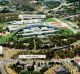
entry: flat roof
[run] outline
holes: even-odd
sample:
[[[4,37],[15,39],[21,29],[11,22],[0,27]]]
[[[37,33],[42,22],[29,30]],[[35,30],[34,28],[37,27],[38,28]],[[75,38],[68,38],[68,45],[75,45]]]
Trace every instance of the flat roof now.
[[[2,48],[4,47],[0,46],[0,54],[3,54],[2,50],[4,49]]]
[[[38,19],[39,17],[39,19],[42,18],[40,19],[46,18],[46,15],[40,14],[19,14],[18,18],[21,19],[29,19],[34,18]]]

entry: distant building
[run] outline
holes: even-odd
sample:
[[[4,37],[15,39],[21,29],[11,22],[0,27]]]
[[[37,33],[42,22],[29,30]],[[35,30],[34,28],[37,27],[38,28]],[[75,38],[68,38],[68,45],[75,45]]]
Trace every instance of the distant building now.
[[[35,24],[30,25],[26,27],[22,28],[17,31],[15,35],[18,36],[16,35],[20,36],[27,37],[38,35],[36,36],[45,35],[43,36],[47,35],[46,36],[54,34],[57,30],[58,32],[58,28],[57,28],[50,26],[44,25],[39,23],[35,23]]]
[[[75,59],[74,62],[78,65],[80,66],[80,59]]]
[[[66,69],[61,66],[60,66],[55,70],[55,74],[69,74],[69,73]]]
[[[31,20],[27,20],[17,21],[13,21],[7,22],[8,26],[9,27],[7,27],[9,32],[15,31],[16,30],[20,28],[22,28],[26,26],[31,24],[32,23],[36,23],[41,22],[41,19],[33,19]]]
[[[76,59],[75,58],[74,63],[78,68],[80,72],[80,59]]]
[[[40,15],[32,14],[21,14],[17,17],[22,20],[27,19],[42,19],[46,18],[46,15],[42,15],[38,14]]]
[[[45,59],[46,57],[46,55],[19,55],[19,59],[43,59],[41,58]]]

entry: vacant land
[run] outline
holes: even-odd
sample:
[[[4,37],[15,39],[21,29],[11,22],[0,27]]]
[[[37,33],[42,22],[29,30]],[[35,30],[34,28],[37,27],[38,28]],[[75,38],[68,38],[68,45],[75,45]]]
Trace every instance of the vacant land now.
[[[5,67],[8,74],[16,74],[16,72],[12,70],[12,69],[8,67],[10,65],[6,65],[6,67]]]
[[[7,58],[11,58],[11,57],[19,52],[20,52],[20,50],[14,49],[6,49],[5,52],[5,57]]]

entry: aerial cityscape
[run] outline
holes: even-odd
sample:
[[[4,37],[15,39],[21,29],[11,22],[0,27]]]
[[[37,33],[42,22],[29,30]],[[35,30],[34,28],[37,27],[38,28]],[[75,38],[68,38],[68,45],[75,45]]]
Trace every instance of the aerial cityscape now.
[[[0,0],[0,74],[80,74],[80,0]]]

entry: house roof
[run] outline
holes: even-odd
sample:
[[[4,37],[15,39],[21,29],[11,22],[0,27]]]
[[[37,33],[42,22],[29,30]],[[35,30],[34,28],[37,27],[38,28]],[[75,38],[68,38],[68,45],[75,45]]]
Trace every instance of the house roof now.
[[[80,62],[80,59],[76,59],[73,61],[77,62]]]
[[[79,66],[80,64],[80,59],[76,59],[74,60]]]
[[[59,66],[56,70],[56,72],[62,71],[66,71],[65,68],[64,68],[61,66]]]

